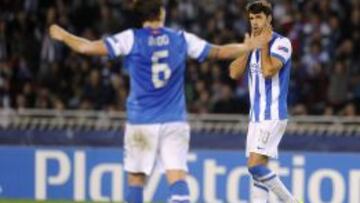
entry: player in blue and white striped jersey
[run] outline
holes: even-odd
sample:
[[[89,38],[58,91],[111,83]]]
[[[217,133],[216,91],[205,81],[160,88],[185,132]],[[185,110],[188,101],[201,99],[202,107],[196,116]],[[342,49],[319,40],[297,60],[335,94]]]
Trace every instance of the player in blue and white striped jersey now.
[[[248,158],[248,165],[249,171],[253,178],[253,182],[251,200],[252,203],[266,203],[269,199],[269,191],[274,192],[282,202],[291,203],[297,202],[280,180],[278,176],[271,171],[267,166],[269,158],[277,158],[278,152],[278,146],[286,128],[288,116],[287,109],[287,98],[290,74],[292,47],[289,39],[272,31],[271,25],[272,15],[272,6],[267,0],[250,0],[247,5],[247,9],[251,27],[251,38],[247,35],[245,39],[245,43],[252,43],[254,37],[260,36],[265,42],[262,47],[243,54],[230,65],[230,77],[236,79],[246,72],[249,81],[250,103],[250,120],[247,137],[246,150]]]
[[[128,70],[130,78],[130,93],[127,100],[127,109],[128,121],[125,131],[124,152],[125,156],[124,161],[125,169],[128,173],[128,192],[126,198],[127,203],[143,203],[143,188],[147,178],[152,172],[156,161],[160,160],[166,172],[166,174],[170,187],[170,203],[190,203],[189,189],[185,180],[187,169],[186,161],[189,145],[190,128],[187,122],[186,109],[184,94],[184,75],[186,61],[188,57],[195,59],[201,62],[207,58],[218,59],[234,59],[242,53],[255,48],[250,46],[255,46],[259,43],[255,40],[247,45],[241,44],[232,44],[221,46],[211,44],[193,34],[182,31],[177,31],[164,27],[165,17],[165,11],[162,0],[139,0],[135,2],[134,9],[141,18],[144,27],[137,29],[129,29],[101,40],[91,41],[73,35],[56,25],[50,26],[50,34],[52,38],[64,43],[79,53],[90,55],[117,57],[124,56],[125,66]]]
[[[274,32],[271,40],[269,43],[269,56],[281,64],[280,70],[272,73],[263,72],[262,75],[259,71],[263,70],[262,65],[261,57],[263,53],[260,49],[253,51],[249,57],[249,75],[248,73],[250,95],[251,105],[250,118],[252,122],[259,122],[267,120],[285,120],[288,118],[287,107],[287,98],[289,81],[291,64],[290,55],[291,57],[291,45],[289,39]]]

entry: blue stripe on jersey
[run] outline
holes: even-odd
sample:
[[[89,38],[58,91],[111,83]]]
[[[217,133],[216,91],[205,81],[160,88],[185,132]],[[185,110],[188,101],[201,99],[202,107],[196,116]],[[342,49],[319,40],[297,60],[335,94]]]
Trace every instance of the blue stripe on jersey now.
[[[256,50],[255,54],[256,52],[256,60],[259,65],[260,60],[259,62],[260,58],[260,50]]]
[[[279,108],[279,119],[282,120],[286,119],[288,118],[287,105],[288,85],[289,87],[290,73],[291,61],[289,60],[283,67],[280,71],[279,76],[280,89]]]
[[[115,52],[112,47],[110,43],[106,38],[105,41],[104,39],[105,45],[106,47],[109,52],[108,55],[110,59],[112,59],[116,58],[116,56]]]
[[[256,76],[256,87],[257,93],[256,91],[255,95],[259,94],[257,95],[259,96],[255,97],[255,107],[257,107],[257,110],[255,110],[255,120],[258,121],[260,120],[260,96],[261,98],[260,91],[260,81],[258,73]],[[258,64],[262,63],[260,61],[260,51],[258,48],[255,52],[255,55],[257,64]]]
[[[272,96],[272,79],[265,79],[266,98],[265,116],[265,120],[270,120],[271,118],[271,112]]]
[[[283,64],[287,63],[286,62],[286,61],[281,55],[274,53],[272,53],[271,56],[279,59],[282,63]]]
[[[259,79],[259,75],[257,74],[255,78],[255,90],[254,101],[254,105],[255,121],[257,122],[259,121],[260,107],[260,96]]]
[[[208,56],[210,51],[212,48],[213,47],[209,44],[206,44],[205,48],[204,49],[200,55],[197,59],[199,62],[203,62]]]

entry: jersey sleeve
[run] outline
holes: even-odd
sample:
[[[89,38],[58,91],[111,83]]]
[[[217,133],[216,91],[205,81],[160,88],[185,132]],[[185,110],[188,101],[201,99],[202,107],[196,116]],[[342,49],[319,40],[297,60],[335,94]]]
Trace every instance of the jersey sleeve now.
[[[292,48],[290,40],[286,38],[279,38],[275,40],[271,47],[270,51],[270,55],[273,57],[277,58],[284,64],[290,59],[292,52]]]
[[[106,47],[108,51],[108,54],[110,58],[114,58],[118,57],[122,55],[127,55],[130,53],[134,43],[134,34],[133,30],[129,29],[114,35],[105,38],[104,40]]]
[[[204,61],[208,56],[211,49],[211,45],[206,41],[193,34],[185,32],[184,33],[185,38],[187,45],[187,55],[191,58],[198,60],[200,62]]]

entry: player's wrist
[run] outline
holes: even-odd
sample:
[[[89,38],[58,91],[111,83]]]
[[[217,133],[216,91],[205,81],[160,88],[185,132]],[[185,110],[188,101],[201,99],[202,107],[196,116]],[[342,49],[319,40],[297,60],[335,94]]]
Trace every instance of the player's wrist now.
[[[71,36],[72,35],[64,30],[61,32],[60,39],[61,42],[66,42]]]
[[[251,43],[248,47],[248,52],[254,51],[256,49],[262,48],[258,45],[253,43]]]

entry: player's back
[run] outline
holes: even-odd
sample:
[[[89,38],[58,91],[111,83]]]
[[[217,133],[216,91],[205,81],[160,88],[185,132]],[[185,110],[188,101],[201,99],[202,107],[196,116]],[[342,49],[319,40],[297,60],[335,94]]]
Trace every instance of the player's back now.
[[[131,53],[125,59],[125,65],[129,72],[130,76],[130,93],[127,104],[127,109],[129,121],[135,123],[153,123],[186,120],[186,110],[184,94],[184,75],[187,49],[185,40],[183,36],[180,32],[175,32],[169,29],[163,28],[155,30],[145,28],[134,30],[134,44]]]
[[[135,124],[160,123],[186,120],[186,108],[184,92],[184,75],[187,56],[202,61],[206,58],[211,48],[211,46],[205,41],[192,34],[182,31],[177,31],[167,28],[152,29],[150,28],[144,28],[140,29],[130,29],[104,39],[110,56],[113,58],[121,55],[125,56],[125,68],[127,68],[130,76],[130,92],[127,102],[127,107],[128,121]]]

